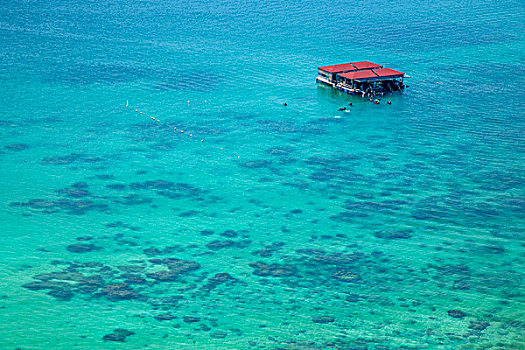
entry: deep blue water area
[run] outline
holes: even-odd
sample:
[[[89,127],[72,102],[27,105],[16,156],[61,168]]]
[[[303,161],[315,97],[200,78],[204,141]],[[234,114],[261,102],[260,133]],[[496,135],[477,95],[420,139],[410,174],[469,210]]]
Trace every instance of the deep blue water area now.
[[[525,349],[524,247],[525,229],[525,136],[524,91],[525,13],[519,1],[319,1],[301,2],[269,1],[136,1],[7,1],[0,8],[0,177],[0,348],[5,349],[411,349]],[[318,66],[367,60],[407,73],[405,92],[382,97],[378,106],[360,97],[347,95],[315,82]]]

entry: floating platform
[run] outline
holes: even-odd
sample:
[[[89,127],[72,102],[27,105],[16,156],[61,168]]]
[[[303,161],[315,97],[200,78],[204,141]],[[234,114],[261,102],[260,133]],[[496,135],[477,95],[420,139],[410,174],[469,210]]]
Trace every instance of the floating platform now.
[[[322,83],[349,94],[369,96],[404,90],[406,87],[402,80],[407,77],[404,73],[389,68],[385,68],[381,65],[366,61],[362,61],[328,66],[318,67],[318,76],[315,81]]]

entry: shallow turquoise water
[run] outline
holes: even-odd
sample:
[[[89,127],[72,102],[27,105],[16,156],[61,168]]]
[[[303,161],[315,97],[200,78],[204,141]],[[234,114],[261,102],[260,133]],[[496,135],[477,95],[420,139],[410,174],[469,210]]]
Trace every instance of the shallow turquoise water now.
[[[524,15],[519,2],[373,2],[369,3],[319,2],[302,3],[221,1],[213,4],[165,2],[108,3],[14,1],[0,9],[1,136],[0,239],[0,349],[147,348],[160,349],[525,349],[523,280],[525,194],[523,89]],[[376,105],[315,84],[316,66],[361,60],[377,62],[411,75],[406,93],[385,97],[393,103]],[[354,106],[346,113],[337,110],[351,101]]]

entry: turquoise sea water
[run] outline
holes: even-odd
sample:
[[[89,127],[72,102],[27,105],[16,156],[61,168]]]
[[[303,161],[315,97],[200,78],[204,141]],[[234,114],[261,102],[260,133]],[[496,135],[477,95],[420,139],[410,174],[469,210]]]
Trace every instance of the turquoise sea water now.
[[[282,1],[100,2],[96,1],[9,1],[0,6],[0,136],[0,226],[0,349],[525,349],[524,259],[525,217],[524,11],[519,1],[392,1],[352,2],[334,1],[288,2]],[[384,97],[380,106],[315,84],[316,66],[368,59],[411,75],[406,93]],[[347,113],[337,110],[353,102]]]

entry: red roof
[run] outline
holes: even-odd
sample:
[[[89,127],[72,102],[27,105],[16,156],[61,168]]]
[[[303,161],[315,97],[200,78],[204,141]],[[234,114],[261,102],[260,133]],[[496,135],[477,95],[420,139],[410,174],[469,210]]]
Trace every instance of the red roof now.
[[[375,69],[374,72],[380,77],[399,76],[403,76],[404,74],[404,73],[388,68],[384,68],[382,69]]]
[[[320,67],[317,68],[326,71],[330,73],[338,73],[350,71],[369,69],[377,68],[381,68],[384,66],[367,61],[363,61],[361,62],[355,62],[335,65]]]
[[[332,65],[330,66],[319,67],[317,68],[331,73],[337,73],[347,71],[352,71],[357,69],[351,64],[353,63],[347,63],[345,64]]]
[[[377,76],[372,69],[368,69],[370,70],[364,70],[340,74],[342,77],[350,79],[357,79],[376,78]]]
[[[361,62],[357,62],[351,63],[359,70],[364,69],[381,68],[384,66],[367,61],[363,61]]]

